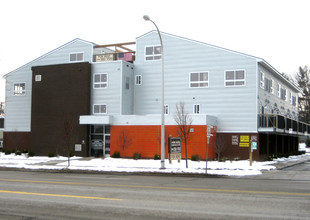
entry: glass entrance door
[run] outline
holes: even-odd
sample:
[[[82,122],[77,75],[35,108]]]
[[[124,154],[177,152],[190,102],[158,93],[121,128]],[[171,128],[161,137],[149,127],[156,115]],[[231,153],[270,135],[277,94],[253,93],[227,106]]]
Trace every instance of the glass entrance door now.
[[[105,134],[104,137],[104,148],[105,156],[109,156],[110,154],[110,134]]]
[[[91,129],[90,127],[91,132],[90,139],[91,137],[90,144],[91,142],[90,151],[90,155],[93,156],[97,157],[108,156],[110,155],[110,126],[108,125],[91,125]]]

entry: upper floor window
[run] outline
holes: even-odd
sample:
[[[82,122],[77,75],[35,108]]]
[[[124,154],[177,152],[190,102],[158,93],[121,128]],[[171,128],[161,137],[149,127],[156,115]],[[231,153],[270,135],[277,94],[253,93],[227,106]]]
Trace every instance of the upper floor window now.
[[[263,72],[260,72],[260,86],[263,90],[265,87],[265,77]]]
[[[292,94],[291,97],[291,103],[293,106],[297,106],[297,97],[296,96]]]
[[[193,113],[196,114],[200,114],[200,105],[198,104],[194,104],[193,107]]]
[[[281,88],[280,91],[280,97],[282,100],[286,100],[286,96],[287,98],[286,93],[286,89],[285,88]]]
[[[190,86],[191,88],[200,87],[208,87],[209,85],[208,72],[197,72],[193,73],[190,73]]]
[[[275,87],[276,89],[276,94],[280,99],[281,95],[281,91],[280,93],[281,89],[280,91],[281,87],[282,86],[278,83],[277,82]]]
[[[233,71],[225,71],[225,86],[229,87],[240,86],[245,86],[245,71],[243,70],[237,70]]]
[[[130,86],[130,79],[131,78],[127,77],[125,79],[125,89],[128,90],[129,90]]]
[[[167,115],[169,114],[169,106],[170,105],[166,104],[164,106],[164,114]]]
[[[273,79],[271,79],[270,82],[270,93],[274,94],[274,89],[275,83]]]
[[[21,95],[25,95],[26,91],[25,87],[25,83],[14,83],[14,95],[17,96]]]
[[[142,85],[142,75],[136,75],[136,77],[135,84],[138,85]]]
[[[265,90],[266,91],[270,93],[273,93],[273,80],[271,79],[265,78],[265,84],[264,82]]]
[[[161,59],[161,46],[146,46],[145,49],[145,60],[157,60]]]
[[[108,75],[107,73],[103,73],[101,74],[94,74],[94,77],[93,82],[94,88],[107,88],[108,86]]]
[[[84,61],[84,53],[82,52],[78,52],[80,53],[70,53],[70,62],[79,62]]]
[[[94,104],[93,107],[93,113],[96,114],[106,114],[107,112],[107,105],[105,104]]]
[[[0,129],[3,129],[4,127],[4,118],[0,118]]]

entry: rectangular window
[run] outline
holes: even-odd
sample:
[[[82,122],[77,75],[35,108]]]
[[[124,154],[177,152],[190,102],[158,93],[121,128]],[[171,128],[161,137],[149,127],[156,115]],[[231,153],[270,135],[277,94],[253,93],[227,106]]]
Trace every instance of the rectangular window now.
[[[157,60],[161,59],[161,46],[146,46],[145,49],[145,59],[146,61],[153,60]]]
[[[93,107],[93,113],[96,114],[106,114],[107,112],[107,105],[103,104],[94,104]]]
[[[70,53],[70,62],[79,62],[84,61],[84,53],[82,52],[78,53]]]
[[[93,83],[93,85],[95,89],[100,88],[107,88],[108,86],[108,75],[107,73],[104,73],[100,74],[94,74]]]
[[[135,84],[138,85],[142,85],[142,75],[136,75],[136,77]]]
[[[268,93],[273,93],[273,80],[271,79],[265,78],[264,87],[265,85],[265,91],[270,92]]]
[[[193,113],[196,114],[200,114],[200,105],[198,104],[194,104],[193,109]]]
[[[293,106],[297,106],[297,99],[295,95],[291,94],[291,103]]]
[[[283,100],[286,100],[286,89],[282,88],[281,87],[280,92],[281,97],[279,97]]]
[[[208,87],[209,85],[209,81],[208,72],[196,72],[194,73],[190,73],[190,86],[191,88],[204,87]]]
[[[281,92],[280,94],[281,89],[280,91],[281,87],[281,86],[278,82],[276,85],[276,94],[280,99],[281,96]]]
[[[274,94],[274,86],[275,84],[273,79],[271,79],[270,82],[270,93],[273,94]]]
[[[17,96],[21,95],[25,95],[26,91],[25,87],[25,83],[14,83],[14,95]]]
[[[260,86],[263,90],[265,87],[265,77],[263,72],[260,72]]]
[[[4,127],[4,118],[0,118],[0,129],[3,129]]]
[[[42,80],[42,75],[35,75],[35,81],[38,82]]]
[[[166,104],[164,106],[164,114],[167,115],[169,114],[169,106],[170,105]]]
[[[243,70],[237,70],[235,71],[225,71],[225,86],[230,87],[245,86],[245,71]]]
[[[130,79],[131,78],[127,77],[125,79],[125,89],[128,90],[129,90],[130,86]]]

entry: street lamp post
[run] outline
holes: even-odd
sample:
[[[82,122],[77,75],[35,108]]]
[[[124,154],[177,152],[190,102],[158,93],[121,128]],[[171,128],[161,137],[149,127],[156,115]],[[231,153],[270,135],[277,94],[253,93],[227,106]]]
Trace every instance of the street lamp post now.
[[[161,34],[156,24],[152,21],[148,15],[144,15],[143,17],[145,21],[150,21],[153,23],[157,30],[159,36],[161,47],[161,59],[162,63],[161,84],[161,169],[165,169],[165,127],[164,108],[164,51],[162,39]]]

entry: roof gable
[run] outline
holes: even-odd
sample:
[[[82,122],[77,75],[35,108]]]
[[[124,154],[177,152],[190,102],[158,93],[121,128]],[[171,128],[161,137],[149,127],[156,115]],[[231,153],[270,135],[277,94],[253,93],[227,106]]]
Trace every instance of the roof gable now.
[[[52,54],[57,51],[71,44],[79,41],[80,42],[81,42],[92,45],[93,46],[97,45],[97,44],[77,38],[73,40],[69,42],[68,42],[65,44],[39,57],[25,64],[10,72],[4,75],[3,74],[3,78],[7,78],[8,76],[24,67],[33,63],[40,60],[49,55]]]
[[[239,55],[240,55],[255,59],[261,59],[261,58],[250,55],[243,53],[228,49],[221,47],[206,43],[199,41],[193,40],[188,38],[182,37],[175,35],[163,32],[160,32],[162,36],[163,35],[168,36],[174,38],[183,40],[187,41],[204,46],[210,47],[221,50],[232,53]],[[158,33],[157,32],[156,30],[153,30],[146,33],[135,39],[138,40],[142,38],[147,36],[148,35],[153,34],[154,32]]]

